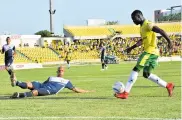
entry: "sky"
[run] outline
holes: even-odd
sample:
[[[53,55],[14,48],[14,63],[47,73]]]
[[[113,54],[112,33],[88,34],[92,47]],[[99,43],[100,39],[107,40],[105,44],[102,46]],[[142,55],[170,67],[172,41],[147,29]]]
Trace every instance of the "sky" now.
[[[118,20],[120,24],[133,24],[130,15],[133,10],[138,9],[142,11],[146,19],[153,21],[154,10],[170,8],[172,6],[181,5],[181,0],[151,0],[153,1],[145,0],[53,0],[53,5],[56,10],[54,17],[54,30],[56,34],[62,34],[64,25],[86,25],[86,19],[104,19],[107,21],[116,21]],[[43,30],[50,30],[49,9],[49,0],[0,0],[0,34],[6,33],[31,35],[38,31]]]

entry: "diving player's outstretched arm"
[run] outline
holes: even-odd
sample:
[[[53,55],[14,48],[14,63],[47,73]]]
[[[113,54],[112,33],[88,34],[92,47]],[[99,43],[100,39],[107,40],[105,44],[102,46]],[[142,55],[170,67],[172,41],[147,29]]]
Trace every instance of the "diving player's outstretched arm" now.
[[[94,91],[82,90],[84,89],[76,88],[76,87],[71,90],[77,93],[83,93],[94,92]]]
[[[78,88],[74,86],[73,85],[70,81],[66,84],[65,88],[69,88],[68,89],[73,91],[77,93],[82,93],[95,92],[93,91],[85,90]]]

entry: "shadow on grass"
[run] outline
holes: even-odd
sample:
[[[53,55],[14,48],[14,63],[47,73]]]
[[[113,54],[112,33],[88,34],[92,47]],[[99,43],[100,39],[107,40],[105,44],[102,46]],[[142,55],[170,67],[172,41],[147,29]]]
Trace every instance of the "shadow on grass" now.
[[[76,100],[76,99],[79,100],[77,99],[84,100],[104,100],[108,99],[106,100],[113,99],[117,99],[113,97],[114,98],[110,97],[63,97],[59,96],[55,97],[57,96],[53,97],[54,96],[50,97],[37,97],[34,99],[49,99],[47,100],[52,99],[61,99],[59,100],[64,99],[70,100],[68,99],[73,100],[71,99]]]
[[[159,87],[161,86],[134,86],[131,88],[152,88]],[[182,87],[182,86],[175,86],[175,88],[179,88]]]
[[[4,100],[11,99],[10,96],[11,95],[0,95],[0,100]]]
[[[0,100],[22,100],[26,99],[35,100],[109,100],[118,99],[113,96],[101,97],[69,97],[53,96],[40,96],[36,97],[24,98],[19,98],[13,99],[9,97],[11,96],[0,96]],[[165,98],[169,96],[165,96],[159,95],[160,96],[155,95],[149,96],[142,95],[138,96],[136,95],[132,95],[128,97],[130,98],[128,99],[133,98],[131,99],[136,98]]]
[[[102,97],[96,96],[98,97],[66,97],[63,95],[70,94],[76,94],[72,92],[62,92],[59,94],[61,94],[65,97],[51,95],[49,96],[40,96],[28,98],[23,98],[13,99],[9,97],[12,95],[8,94],[4,95],[0,95],[0,100],[14,100],[29,99],[40,100],[40,99],[44,100],[48,99],[46,100],[56,99],[54,100],[59,99],[69,99],[67,100],[71,99],[69,100],[74,99],[89,100],[103,100],[116,99],[115,97],[111,95],[112,96],[106,96]],[[155,95],[149,95],[151,96],[143,95],[132,95],[128,97],[131,98],[129,97],[134,98],[141,98],[139,97],[146,98],[153,98],[151,97],[156,98],[154,97],[163,98],[161,97],[165,98],[169,96]],[[133,86],[133,88],[149,88],[158,87],[160,86]],[[175,86],[175,88],[181,88],[182,86]]]
[[[114,98],[110,97],[68,97],[54,96],[40,96],[36,97],[24,98],[19,98],[13,99],[9,97],[11,96],[0,96],[0,100],[19,100],[28,99],[39,100],[43,99],[41,100],[52,100],[50,99],[54,100],[58,99],[62,100],[65,99],[70,100],[68,99],[72,100],[72,99],[76,100],[77,98],[77,100],[79,99],[82,100],[80,99],[85,100],[97,100],[112,99],[117,99],[113,97]]]

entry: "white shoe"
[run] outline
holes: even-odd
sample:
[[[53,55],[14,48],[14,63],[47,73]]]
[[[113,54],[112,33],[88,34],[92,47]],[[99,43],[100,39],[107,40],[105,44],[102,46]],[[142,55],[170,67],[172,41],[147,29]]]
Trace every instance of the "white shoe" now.
[[[101,69],[101,71],[104,71],[106,69]]]
[[[13,93],[12,97],[11,95],[10,98],[14,99],[15,98],[19,98],[19,94],[20,93],[17,92]]]
[[[108,68],[108,66],[104,68],[107,70]]]

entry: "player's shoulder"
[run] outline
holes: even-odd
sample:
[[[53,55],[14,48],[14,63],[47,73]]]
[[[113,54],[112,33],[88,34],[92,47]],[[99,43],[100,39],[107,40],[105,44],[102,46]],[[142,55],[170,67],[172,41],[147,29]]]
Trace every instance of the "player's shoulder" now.
[[[151,26],[149,25],[154,25],[154,23],[152,21],[148,20],[145,21],[146,24],[144,25]]]
[[[50,76],[48,78],[50,79],[59,78],[55,76]]]
[[[59,79],[61,77],[53,76],[49,76],[48,78],[49,80],[54,79]]]
[[[57,77],[61,80],[67,81],[71,81],[69,80],[61,77]]]
[[[62,77],[59,77],[55,76],[57,77],[51,76],[48,78],[52,79],[56,79],[69,81],[69,80]]]
[[[5,44],[1,47],[3,47],[7,46],[7,44]]]
[[[147,28],[144,30],[148,30],[146,31],[151,30],[152,30],[152,29],[154,25],[154,23],[153,22],[149,20],[145,20],[144,23],[145,24],[141,27]]]

